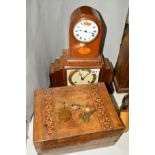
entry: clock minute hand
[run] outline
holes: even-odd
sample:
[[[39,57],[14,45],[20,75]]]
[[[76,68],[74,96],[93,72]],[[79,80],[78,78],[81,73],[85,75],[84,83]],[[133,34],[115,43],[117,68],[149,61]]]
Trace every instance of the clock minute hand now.
[[[87,74],[83,77],[82,78],[83,81],[90,73],[89,73]]]

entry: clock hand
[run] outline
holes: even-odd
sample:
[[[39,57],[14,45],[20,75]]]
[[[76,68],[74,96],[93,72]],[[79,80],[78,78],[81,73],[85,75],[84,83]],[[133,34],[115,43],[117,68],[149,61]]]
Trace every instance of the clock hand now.
[[[89,32],[86,30],[78,30],[80,31],[84,31],[82,32],[94,34],[93,32]]]
[[[85,33],[89,33],[94,34],[93,32],[88,32],[88,31]]]
[[[82,78],[83,81],[90,73],[90,72],[83,77]]]
[[[81,70],[78,71],[81,78],[81,80],[83,80],[82,73],[79,71]]]
[[[87,73],[84,77],[82,77],[82,73],[79,71],[81,70],[78,71],[82,81],[83,80],[92,72]]]

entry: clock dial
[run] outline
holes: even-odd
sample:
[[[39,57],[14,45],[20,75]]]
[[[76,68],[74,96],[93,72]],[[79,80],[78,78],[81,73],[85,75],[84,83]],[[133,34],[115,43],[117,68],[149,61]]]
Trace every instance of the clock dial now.
[[[90,42],[96,38],[98,34],[99,29],[97,25],[94,21],[86,19],[82,20],[81,20],[74,26],[73,33],[74,36],[78,41],[86,43]]]
[[[76,69],[74,70],[67,70],[67,85],[79,85],[83,84],[96,83],[98,82],[98,80],[100,69]]]

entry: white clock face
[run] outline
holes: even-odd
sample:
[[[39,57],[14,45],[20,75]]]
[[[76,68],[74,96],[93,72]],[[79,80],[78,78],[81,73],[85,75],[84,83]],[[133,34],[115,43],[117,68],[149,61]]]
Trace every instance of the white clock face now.
[[[79,85],[83,84],[96,83],[98,82],[100,69],[75,69],[71,70],[67,70],[67,85]]]
[[[86,19],[82,20],[80,20],[75,26],[73,32],[74,37],[79,41],[82,42],[86,43],[90,42],[96,38],[98,34],[99,29],[97,25],[94,21]]]

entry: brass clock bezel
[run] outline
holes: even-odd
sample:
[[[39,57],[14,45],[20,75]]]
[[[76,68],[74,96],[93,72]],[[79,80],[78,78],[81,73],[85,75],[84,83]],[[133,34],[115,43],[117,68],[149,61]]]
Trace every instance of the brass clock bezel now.
[[[74,40],[75,38],[77,42],[78,41],[80,43],[85,43],[86,44],[91,42],[95,40],[98,36],[100,32],[100,30],[99,25],[95,22],[97,21],[95,21],[90,18],[82,18],[76,22],[73,26],[72,34],[74,38]],[[80,41],[75,37],[74,33],[74,29],[77,23],[78,23],[84,20],[89,20],[93,22],[97,25],[98,29],[98,32],[95,38],[90,41]]]
[[[69,77],[68,78],[70,84],[72,85],[76,85],[77,84],[73,83],[72,78],[73,75],[80,70],[87,71],[91,73],[91,69],[84,69],[80,68],[82,69],[76,69],[70,73]],[[96,79],[96,74],[90,74],[93,76],[93,80],[89,83],[94,83]]]

